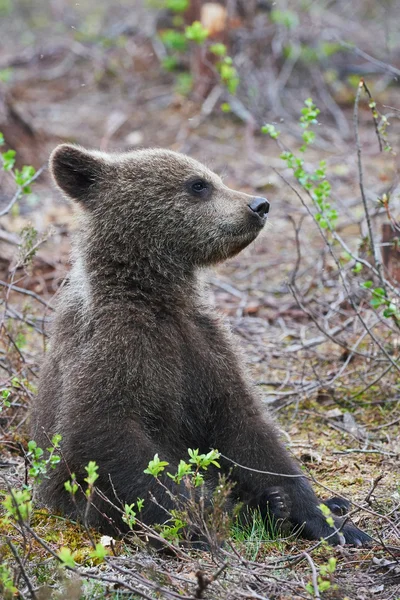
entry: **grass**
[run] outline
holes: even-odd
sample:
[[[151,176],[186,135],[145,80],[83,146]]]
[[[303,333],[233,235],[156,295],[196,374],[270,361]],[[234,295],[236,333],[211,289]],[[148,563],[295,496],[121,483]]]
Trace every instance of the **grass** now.
[[[282,553],[285,544],[283,534],[283,523],[275,519],[269,512],[266,520],[263,518],[259,509],[248,510],[245,515],[241,514],[235,520],[231,528],[231,539],[239,548],[243,554],[248,560],[255,561],[263,554],[270,552],[272,548]]]

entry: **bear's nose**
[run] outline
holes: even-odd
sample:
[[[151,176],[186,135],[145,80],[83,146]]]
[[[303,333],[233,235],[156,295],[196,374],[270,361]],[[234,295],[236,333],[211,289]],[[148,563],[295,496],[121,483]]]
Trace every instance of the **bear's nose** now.
[[[248,205],[251,210],[256,213],[261,217],[264,217],[269,211],[270,204],[268,200],[266,198],[262,197],[254,197],[252,201]]]

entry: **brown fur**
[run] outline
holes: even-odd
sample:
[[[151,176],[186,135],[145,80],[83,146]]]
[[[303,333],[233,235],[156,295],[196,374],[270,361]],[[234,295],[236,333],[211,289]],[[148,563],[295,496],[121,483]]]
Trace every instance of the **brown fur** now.
[[[33,412],[33,433],[39,445],[46,448],[51,435],[61,433],[63,462],[41,485],[41,497],[48,506],[76,518],[82,506],[75,507],[63,487],[72,471],[83,484],[85,464],[94,459],[99,466],[99,488],[110,497],[130,504],[140,497],[146,498],[142,517],[148,524],[165,520],[165,513],[149,500],[149,492],[156,494],[159,502],[168,508],[172,502],[167,493],[160,497],[158,485],[143,471],[156,452],[174,468],[191,447],[207,453],[213,447],[241,465],[264,471],[297,475],[301,473],[278,438],[275,428],[265,415],[257,395],[244,374],[227,329],[205,299],[199,280],[199,269],[217,263],[238,252],[256,238],[265,221],[248,208],[254,197],[228,189],[217,175],[189,157],[165,150],[142,150],[115,156],[63,144],[53,152],[49,163],[57,185],[81,206],[80,229],[75,241],[73,270],[59,301],[51,343],[42,370],[39,394]],[[254,472],[236,467],[233,471],[236,498],[265,511],[270,492],[278,487],[286,498],[290,521],[295,525],[304,524],[303,536],[316,539],[332,533],[317,505],[319,501],[304,477],[287,478]],[[368,537],[349,523],[342,529],[347,542],[362,543]],[[88,523],[109,531],[113,529],[100,512],[91,509]],[[207,181],[207,191],[197,195],[190,189],[193,181]],[[100,510],[108,512],[119,530],[126,528],[119,517],[102,504]],[[228,474],[233,464],[222,460],[222,469]],[[173,487],[172,481],[165,477],[165,485]],[[215,483],[215,475],[210,474],[210,484]]]

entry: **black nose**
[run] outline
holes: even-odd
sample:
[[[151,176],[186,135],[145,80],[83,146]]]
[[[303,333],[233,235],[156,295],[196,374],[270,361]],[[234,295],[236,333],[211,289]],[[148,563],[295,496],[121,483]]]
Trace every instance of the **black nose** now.
[[[262,197],[254,197],[250,204],[248,204],[249,208],[254,212],[258,214],[260,217],[264,217],[269,211],[270,204],[268,200],[266,198]]]

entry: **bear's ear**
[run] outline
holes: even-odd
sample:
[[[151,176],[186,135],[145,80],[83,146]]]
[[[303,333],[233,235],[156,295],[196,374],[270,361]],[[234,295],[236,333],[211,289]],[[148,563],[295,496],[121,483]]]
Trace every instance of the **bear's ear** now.
[[[61,144],[52,153],[50,157],[50,170],[55,181],[58,186],[66,195],[84,205],[89,205],[91,200],[93,200],[100,180],[104,178],[108,166],[106,161],[100,153],[88,151],[80,147],[67,144]]]

